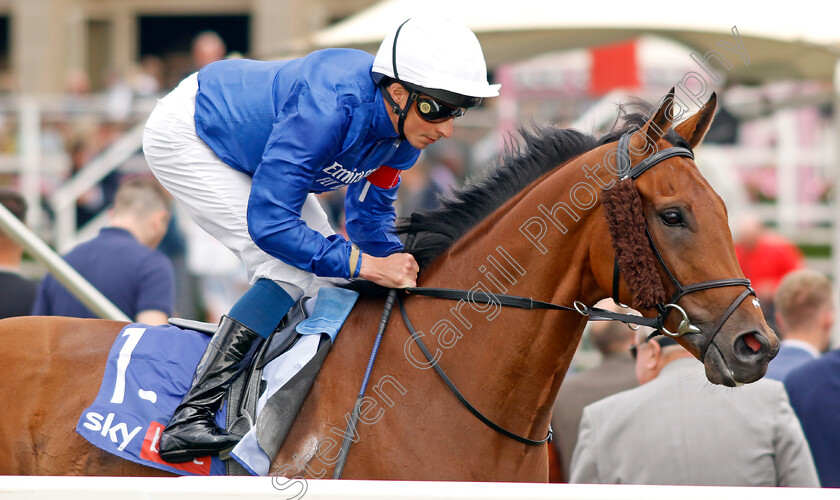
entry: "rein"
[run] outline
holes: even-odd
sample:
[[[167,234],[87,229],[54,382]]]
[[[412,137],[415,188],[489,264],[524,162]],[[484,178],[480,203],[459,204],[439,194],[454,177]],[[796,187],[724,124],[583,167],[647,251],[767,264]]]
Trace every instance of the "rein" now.
[[[527,445],[536,446],[542,445],[551,441],[553,433],[550,427],[547,436],[541,440],[534,440],[520,436],[500,426],[485,416],[467,400],[436,361],[429,350],[422,341],[419,334],[414,328],[409,319],[403,302],[403,298],[399,297],[398,302],[403,319],[408,330],[412,338],[421,350],[428,361],[445,383],[450,390],[465,407],[484,424],[503,435]]]
[[[463,300],[475,303],[492,304],[529,310],[542,309],[575,312],[588,317],[592,321],[604,321],[608,320],[619,321],[626,324],[644,326],[652,328],[662,328],[661,317],[649,318],[642,316],[618,313],[594,307],[589,307],[579,301],[575,301],[572,307],[565,306],[541,301],[530,298],[479,291],[474,292],[457,289],[421,287],[411,287],[404,290],[410,295],[416,295],[449,300]]]

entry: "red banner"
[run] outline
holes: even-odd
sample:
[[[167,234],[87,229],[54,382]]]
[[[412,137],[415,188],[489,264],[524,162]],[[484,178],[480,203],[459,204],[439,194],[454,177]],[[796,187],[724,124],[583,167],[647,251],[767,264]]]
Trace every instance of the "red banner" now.
[[[589,92],[594,95],[601,95],[617,88],[636,88],[640,85],[636,55],[636,42],[632,40],[615,44],[598,47],[591,49],[592,62]]]

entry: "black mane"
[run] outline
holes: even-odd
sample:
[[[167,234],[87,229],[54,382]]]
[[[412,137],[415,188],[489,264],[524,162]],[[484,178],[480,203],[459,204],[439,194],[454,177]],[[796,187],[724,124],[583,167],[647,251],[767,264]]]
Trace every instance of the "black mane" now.
[[[399,222],[398,233],[416,234],[415,244],[409,249],[422,269],[426,267],[465,233],[542,175],[577,156],[605,144],[618,140],[622,134],[644,125],[650,113],[650,106],[638,102],[630,105],[635,111],[629,113],[626,107],[619,107],[619,115],[611,130],[600,138],[574,130],[554,127],[538,127],[532,132],[521,130],[522,144],[514,143],[508,145],[502,155],[482,177],[458,190],[449,198],[441,198],[441,208],[427,211],[417,212]],[[687,143],[671,130],[666,137],[672,144],[688,147]]]

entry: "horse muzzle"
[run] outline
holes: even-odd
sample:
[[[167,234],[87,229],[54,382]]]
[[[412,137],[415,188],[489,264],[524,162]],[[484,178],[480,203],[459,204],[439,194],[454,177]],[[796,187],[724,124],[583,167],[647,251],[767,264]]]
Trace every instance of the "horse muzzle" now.
[[[698,349],[698,357],[703,362],[707,378],[711,383],[733,387],[753,382],[761,378],[766,372],[769,361],[777,354],[779,347],[779,340],[769,327],[765,332],[754,328],[749,328],[731,334],[727,331],[720,332],[707,346],[705,351],[699,351],[699,348],[705,344],[702,339],[703,334],[695,336],[691,335],[693,342]]]
[[[660,310],[663,317],[671,312],[671,325],[678,321],[674,333],[663,326],[659,329],[661,333],[675,338],[683,337],[682,343],[692,351],[705,366],[707,378],[710,382],[721,385],[734,386],[752,382],[762,377],[765,373],[769,362],[779,350],[779,339],[765,323],[761,314],[751,310],[744,311],[738,307],[752,291],[747,288],[716,321],[692,323],[688,313],[682,307],[672,303],[663,305]]]

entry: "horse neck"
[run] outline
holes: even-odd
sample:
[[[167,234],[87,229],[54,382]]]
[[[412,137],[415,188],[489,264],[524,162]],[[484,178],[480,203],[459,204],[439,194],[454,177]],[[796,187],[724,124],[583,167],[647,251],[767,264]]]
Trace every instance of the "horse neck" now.
[[[593,202],[591,207],[581,209],[570,201],[571,187],[586,181],[583,171],[572,164],[543,177],[508,202],[456,242],[423,276],[420,286],[484,290],[497,293],[523,296],[569,306],[576,300],[589,301],[599,290],[589,268],[589,249],[595,230],[593,222],[603,215],[599,204]],[[464,374],[475,384],[475,390],[464,392],[485,394],[491,404],[502,407],[500,415],[511,415],[510,424],[522,427],[524,418],[531,418],[532,426],[528,436],[536,437],[547,428],[554,399],[578,344],[586,319],[578,313],[493,307],[468,303],[459,309],[473,333],[463,332],[457,349],[447,352],[448,364],[458,366],[458,355],[469,372]],[[583,199],[583,192],[577,192],[578,199]]]

